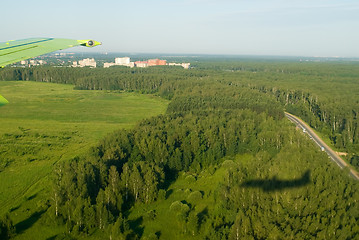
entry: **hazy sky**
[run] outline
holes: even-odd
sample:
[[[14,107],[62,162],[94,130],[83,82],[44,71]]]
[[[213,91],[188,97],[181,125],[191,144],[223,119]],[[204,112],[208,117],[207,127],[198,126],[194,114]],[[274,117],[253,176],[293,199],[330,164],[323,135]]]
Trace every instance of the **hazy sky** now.
[[[31,37],[51,37],[81,39],[92,38],[103,42],[103,46],[98,47],[95,51],[104,52],[165,53],[273,55],[328,56],[359,57],[359,0],[353,0],[125,0],[88,0],[84,1],[68,0],[52,1],[48,0],[2,1],[0,19],[2,23],[1,29],[0,42]]]

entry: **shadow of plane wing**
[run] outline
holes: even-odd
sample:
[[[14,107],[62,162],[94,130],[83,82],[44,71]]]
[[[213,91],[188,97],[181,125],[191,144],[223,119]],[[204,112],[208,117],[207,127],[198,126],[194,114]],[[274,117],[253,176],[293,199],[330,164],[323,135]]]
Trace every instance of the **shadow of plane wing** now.
[[[271,179],[258,179],[250,180],[246,181],[241,184],[242,187],[251,188],[262,188],[263,191],[268,192],[275,191],[279,191],[288,188],[296,188],[307,185],[311,182],[310,177],[310,170],[307,170],[302,176],[302,177],[296,179],[290,180],[280,180],[276,178],[278,177],[274,177]]]

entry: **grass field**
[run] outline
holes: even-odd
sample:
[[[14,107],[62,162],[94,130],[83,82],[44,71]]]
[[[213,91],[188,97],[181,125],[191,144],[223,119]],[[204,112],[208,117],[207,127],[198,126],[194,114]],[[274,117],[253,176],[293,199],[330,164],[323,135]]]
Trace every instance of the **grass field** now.
[[[164,113],[168,105],[167,101],[155,96],[121,92],[73,90],[73,86],[58,84],[16,81],[12,82],[0,82],[0,92],[10,103],[0,108],[0,217],[8,211],[17,228],[18,234],[17,238],[24,238],[39,237],[39,232],[30,227],[42,216],[38,211],[47,197],[48,187],[48,176],[57,162],[67,160],[85,152],[99,140],[107,134],[119,128],[132,128],[139,120]],[[41,228],[41,235],[51,235],[51,229]]]

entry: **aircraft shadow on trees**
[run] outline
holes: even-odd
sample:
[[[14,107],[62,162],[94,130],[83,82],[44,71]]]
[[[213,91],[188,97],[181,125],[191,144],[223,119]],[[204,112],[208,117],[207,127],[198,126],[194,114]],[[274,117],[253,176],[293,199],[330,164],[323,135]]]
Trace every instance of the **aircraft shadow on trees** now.
[[[261,189],[265,192],[279,191],[290,188],[296,188],[307,185],[311,182],[310,177],[310,170],[307,170],[302,176],[302,177],[292,180],[278,180],[276,176],[271,179],[265,180],[260,179],[248,180],[241,184],[242,187],[253,188],[263,188]]]

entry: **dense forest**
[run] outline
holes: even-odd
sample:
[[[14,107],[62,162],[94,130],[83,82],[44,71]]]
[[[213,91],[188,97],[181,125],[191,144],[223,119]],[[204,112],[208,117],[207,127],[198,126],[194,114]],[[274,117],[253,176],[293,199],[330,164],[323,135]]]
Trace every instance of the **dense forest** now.
[[[116,67],[108,69],[50,68],[5,68],[0,75],[0,80],[19,80],[75,84],[75,89],[99,90],[97,89],[136,91],[144,93],[155,93],[167,99],[172,99],[176,93],[177,101],[191,101],[187,103],[183,102],[182,108],[187,108],[192,104],[208,104],[211,92],[206,96],[206,92],[220,90],[229,92],[223,95],[225,99],[212,100],[230,103],[234,109],[240,104],[244,105],[250,104],[241,100],[242,96],[239,92],[244,89],[253,89],[252,93],[257,92],[273,95],[271,101],[278,100],[283,109],[300,117],[307,122],[314,128],[330,138],[331,142],[341,151],[348,152],[348,161],[359,170],[359,120],[358,116],[359,110],[359,102],[356,94],[359,90],[357,82],[359,75],[359,66],[356,62],[346,63],[309,63],[275,62],[266,61],[262,62],[249,62],[223,61],[191,64],[196,68],[187,71],[178,67],[162,67],[142,69],[130,69],[123,67]],[[256,108],[261,108],[261,96],[256,96],[257,101]],[[203,86],[211,88],[204,91]],[[231,102],[234,97],[236,103]],[[201,96],[195,96],[198,92]],[[193,96],[187,98],[188,94]],[[192,94],[193,90],[197,91]]]
[[[284,110],[297,115],[328,137],[337,148],[348,153],[347,160],[359,168],[359,103],[356,93],[358,89],[359,65],[354,63],[341,64],[248,62],[193,63],[194,69],[186,70],[177,67],[137,69],[117,67],[107,69],[39,68],[6,68],[0,72],[0,80],[36,81],[73,84],[76,89],[130,91],[155,94],[171,100],[166,114],[141,121],[133,129],[116,131],[105,138],[86,154],[57,164],[51,179],[53,186],[49,194],[46,212],[48,225],[65,226],[66,231],[55,239],[90,238],[107,239],[165,239],[169,236],[177,239],[359,239],[359,184],[327,159],[326,154],[322,152],[284,117]],[[14,232],[10,219],[5,218],[0,234],[5,233],[10,238]],[[307,182],[298,181],[306,172],[310,175]],[[215,179],[211,185],[202,184],[202,179],[209,182]],[[255,185],[255,181],[262,182],[265,188]],[[169,227],[155,227],[168,223]],[[159,207],[170,205],[166,209]],[[141,209],[147,210],[140,214]]]

